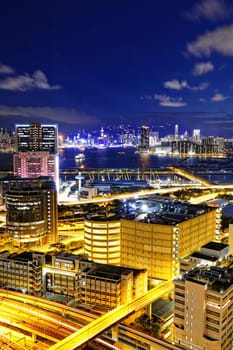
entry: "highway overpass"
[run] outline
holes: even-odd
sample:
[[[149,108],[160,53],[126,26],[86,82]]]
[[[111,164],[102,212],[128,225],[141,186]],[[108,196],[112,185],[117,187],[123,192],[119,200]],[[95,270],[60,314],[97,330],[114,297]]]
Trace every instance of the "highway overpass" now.
[[[143,308],[165,294],[169,292],[173,289],[173,281],[167,281],[155,287],[147,292],[142,296],[136,298],[126,305],[122,305],[101,316],[79,330],[75,332],[49,348],[49,350],[72,350],[82,346],[83,345],[105,331],[106,329],[110,328],[115,324],[119,322],[130,314]]]

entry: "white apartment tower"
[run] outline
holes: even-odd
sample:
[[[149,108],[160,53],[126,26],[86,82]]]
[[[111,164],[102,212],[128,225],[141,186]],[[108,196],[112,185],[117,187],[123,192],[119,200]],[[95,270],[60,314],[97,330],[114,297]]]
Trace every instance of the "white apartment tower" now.
[[[228,350],[232,349],[233,341],[233,284],[233,274],[232,269],[220,267],[213,266],[197,268],[186,273],[174,281],[174,334],[175,342],[186,349],[201,350]]]

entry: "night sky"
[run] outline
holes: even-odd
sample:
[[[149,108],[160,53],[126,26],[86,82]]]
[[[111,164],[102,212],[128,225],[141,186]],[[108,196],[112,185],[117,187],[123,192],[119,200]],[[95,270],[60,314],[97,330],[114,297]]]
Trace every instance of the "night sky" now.
[[[60,130],[68,133],[83,128],[99,128],[109,125],[125,124],[138,125],[145,124],[157,126],[169,123],[180,125],[181,130],[201,129],[202,135],[233,137],[233,2],[229,0],[62,0],[15,0],[1,1],[0,18],[0,126],[13,130],[15,123],[35,121],[58,123]]]

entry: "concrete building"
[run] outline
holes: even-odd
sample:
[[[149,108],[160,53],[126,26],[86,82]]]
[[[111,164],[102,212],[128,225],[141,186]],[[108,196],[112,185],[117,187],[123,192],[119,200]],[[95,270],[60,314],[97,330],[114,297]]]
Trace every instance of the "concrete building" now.
[[[179,274],[179,260],[208,242],[215,240],[216,228],[216,209],[205,206],[196,206],[169,200],[160,200],[160,209],[154,212],[139,214],[133,219],[121,218],[120,257],[121,266],[127,266],[133,268],[147,268],[149,277],[167,280],[173,278]]]
[[[190,349],[199,350],[209,349],[214,350],[228,350],[232,349],[233,341],[233,320],[232,316],[233,312],[233,306],[232,302],[233,294],[233,277],[232,268],[214,267],[208,267],[198,268],[186,273],[174,281],[174,336],[175,342],[183,347]]]
[[[93,199],[91,198],[97,197],[97,192],[98,194],[97,188],[93,186],[85,186],[84,188],[84,186],[80,188],[79,197],[83,199]]]
[[[25,293],[36,295],[42,295],[43,289],[42,271],[42,267],[45,263],[45,259],[44,254],[33,252],[25,252],[18,254],[10,255],[9,252],[4,252],[0,254],[0,287],[6,289],[11,289]]]
[[[58,132],[57,125],[51,125],[36,123],[29,123],[31,124],[20,125],[16,125],[16,152],[13,156],[13,163],[14,175],[24,178],[25,177],[30,177],[34,178],[40,176],[51,176],[58,186],[59,173],[58,160]]]
[[[90,216],[90,215],[85,218],[84,227],[84,251],[88,258],[94,261],[99,263],[103,263],[115,265],[120,265],[120,236],[121,224],[119,216],[112,216],[108,215],[104,216],[96,215]]]
[[[218,242],[210,242],[204,245],[203,245],[199,251],[195,251],[191,253],[191,254],[181,259],[180,260],[180,274],[183,274],[188,271],[197,267],[202,266],[213,266],[220,265],[223,260],[226,259],[229,254],[230,250],[230,249],[229,245]]]
[[[81,260],[86,260],[87,258],[82,255],[68,254],[64,252],[61,252],[57,254],[49,257],[51,259],[47,258],[47,264],[43,268],[43,274],[45,290],[53,293],[65,295],[71,297],[77,297],[78,292],[80,263]]]
[[[0,253],[0,288],[11,289],[35,295],[45,295],[46,292],[58,294],[72,298],[80,305],[89,308],[99,308],[107,310],[111,309],[128,302],[134,298],[144,294],[147,290],[147,270],[143,270],[131,269],[117,266],[102,264],[97,264],[90,260],[84,255],[69,254],[62,252],[53,255],[37,252],[25,252],[17,254],[10,254],[8,251]]]
[[[16,190],[20,190],[24,188],[39,188],[43,187],[43,184],[54,180],[50,177],[46,176],[42,176],[35,178],[19,178],[15,176],[8,176],[1,179],[0,180],[0,204],[3,205],[5,204],[5,196],[6,192],[13,189]]]
[[[6,225],[9,236],[15,246],[27,248],[41,245],[42,244],[57,242],[57,192],[53,181],[42,182],[41,187],[27,187],[20,189],[12,189],[6,192],[6,209],[7,213],[6,218]]]
[[[139,142],[139,146],[138,148],[139,152],[145,152],[149,150],[149,127],[147,126],[141,126],[140,131]]]
[[[133,298],[144,294],[147,290],[147,273],[145,269],[141,270],[131,269],[117,266],[98,264],[91,264],[86,263],[86,269],[82,268],[82,272],[80,272],[79,281],[79,303],[83,304],[91,308],[96,308],[112,309],[126,303],[130,302]]]

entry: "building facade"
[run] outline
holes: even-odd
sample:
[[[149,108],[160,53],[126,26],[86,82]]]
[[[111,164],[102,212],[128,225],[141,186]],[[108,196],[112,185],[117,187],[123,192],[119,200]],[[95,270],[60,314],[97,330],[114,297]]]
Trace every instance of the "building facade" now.
[[[97,216],[86,216],[84,224],[84,251],[88,258],[96,262],[101,263],[116,265],[120,265],[120,233],[121,227],[120,218],[116,216],[109,216],[105,217],[96,215]]]
[[[141,126],[140,131],[140,135],[139,146],[138,148],[139,152],[144,152],[149,150],[149,127],[147,126]]]
[[[173,278],[179,274],[179,260],[201,246],[211,241],[215,240],[216,230],[216,208],[192,206],[185,207],[185,205],[179,204],[175,205],[171,202],[164,211],[158,212],[152,215],[143,216],[143,220],[135,219],[137,220],[121,219],[120,256],[121,266],[127,266],[140,269],[147,268],[149,277],[167,280]]]
[[[9,253],[0,253],[0,288],[11,289],[25,293],[36,295],[42,295],[43,290],[42,267],[44,263],[44,256],[39,253],[25,252],[15,255],[9,255]]]
[[[213,267],[207,267],[197,268],[186,273],[174,281],[174,338],[176,343],[188,349],[201,350],[207,349],[216,350],[228,350],[232,349],[233,341],[233,306],[232,302],[233,294],[233,279],[232,268]]]
[[[9,236],[15,246],[22,247],[29,247],[49,243],[57,242],[57,193],[55,185],[53,181],[43,182],[41,187],[34,188],[28,187],[20,189],[13,189],[6,192],[6,225]]]
[[[79,277],[79,286],[78,301],[79,303],[91,308],[97,308],[112,309],[129,302],[136,297],[144,294],[147,290],[147,273],[145,269],[141,270],[131,269],[118,266],[99,264],[87,264],[86,269],[82,268]]]
[[[30,177],[34,178],[40,176],[52,176],[56,184],[58,185],[59,172],[58,161],[58,130],[57,125],[51,125],[36,123],[29,123],[31,124],[20,125],[16,125],[16,152],[13,156],[13,163],[14,175],[24,178],[26,177]]]

